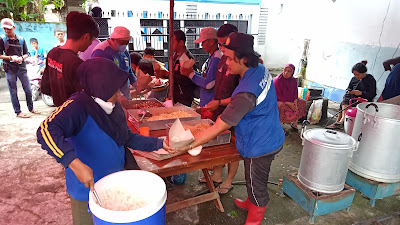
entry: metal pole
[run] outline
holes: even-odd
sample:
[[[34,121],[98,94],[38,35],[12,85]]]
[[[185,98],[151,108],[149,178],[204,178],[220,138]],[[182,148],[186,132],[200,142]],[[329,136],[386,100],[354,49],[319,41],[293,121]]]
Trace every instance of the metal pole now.
[[[173,75],[174,71],[173,64],[174,63],[173,58],[174,51],[173,50],[173,45],[174,39],[173,34],[174,28],[173,24],[174,20],[174,0],[170,0],[170,10],[169,29],[169,47],[168,51],[169,59],[169,67],[168,65],[169,73],[169,93],[168,95],[170,100],[174,100],[173,92],[174,88],[174,82]]]

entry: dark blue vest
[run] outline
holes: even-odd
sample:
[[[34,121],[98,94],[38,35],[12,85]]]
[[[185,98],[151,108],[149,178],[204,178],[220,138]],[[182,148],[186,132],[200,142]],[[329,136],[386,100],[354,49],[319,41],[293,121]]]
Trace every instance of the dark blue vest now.
[[[237,94],[241,92],[246,92],[253,93],[257,98],[256,106],[253,110],[246,114],[235,128],[236,144],[237,151],[244,157],[254,157],[266,154],[275,150],[283,144],[285,137],[284,132],[280,123],[279,114],[277,103],[277,99],[272,77],[267,69],[263,65],[259,64],[258,67],[248,69],[241,80],[238,86],[232,94],[232,98]]]

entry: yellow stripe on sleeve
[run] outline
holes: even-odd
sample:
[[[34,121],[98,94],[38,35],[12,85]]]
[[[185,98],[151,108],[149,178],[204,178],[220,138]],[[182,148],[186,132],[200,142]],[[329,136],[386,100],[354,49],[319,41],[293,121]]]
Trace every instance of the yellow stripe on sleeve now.
[[[62,104],[64,105],[62,105],[55,110],[48,118],[49,118],[49,122],[51,122],[58,113],[69,104],[74,100],[67,100],[67,101]]]
[[[42,137],[43,136],[46,143],[53,152],[57,157],[61,158],[64,154],[58,147],[55,143],[49,131],[48,130],[48,123],[46,122],[51,122],[54,117],[61,112],[63,108],[64,108],[74,100],[67,100],[64,104],[56,109],[46,120],[42,122],[41,126],[42,130],[41,128]]]
[[[42,122],[40,126],[41,126],[41,133],[43,138],[47,145],[53,152],[57,157],[61,158],[62,156],[58,154],[58,153],[54,148],[50,142],[49,144],[49,142],[46,135],[44,131],[44,125],[42,124],[46,121]]]

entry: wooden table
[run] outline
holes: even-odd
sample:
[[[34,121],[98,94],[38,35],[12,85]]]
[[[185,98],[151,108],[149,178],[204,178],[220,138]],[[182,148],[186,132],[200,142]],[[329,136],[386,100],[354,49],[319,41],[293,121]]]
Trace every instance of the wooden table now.
[[[232,134],[231,143],[223,145],[208,147],[204,148],[200,154],[196,156],[192,156],[187,153],[168,159],[160,161],[155,160],[136,155],[134,154],[137,163],[142,170],[152,172],[162,177],[165,177],[201,169],[206,180],[210,193],[205,194],[181,201],[166,205],[166,213],[172,212],[184,208],[194,205],[213,200],[217,208],[224,213],[224,209],[222,205],[218,191],[215,188],[207,169],[211,167],[218,166],[233,162],[242,160],[243,159],[237,151],[234,144],[235,140]],[[160,137],[166,135],[166,130],[158,130],[156,131],[150,131],[150,136]],[[128,120],[128,125],[132,131],[137,132],[133,125]]]

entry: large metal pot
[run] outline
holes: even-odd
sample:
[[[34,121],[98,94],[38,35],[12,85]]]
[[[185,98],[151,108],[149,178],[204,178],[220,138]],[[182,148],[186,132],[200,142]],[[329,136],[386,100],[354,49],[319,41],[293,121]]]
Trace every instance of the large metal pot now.
[[[303,132],[304,128],[302,129],[303,148],[298,175],[299,181],[306,187],[313,190],[324,193],[336,193],[343,190],[348,169],[349,163],[353,153],[357,148],[357,142],[350,136],[344,133],[326,129],[319,128],[307,130]]]
[[[400,106],[383,103],[362,103],[357,106],[357,114],[352,136],[352,137],[360,140],[358,151],[353,155],[349,168],[351,171],[363,177],[380,182],[391,183],[400,181],[400,148],[399,144],[400,130]]]

